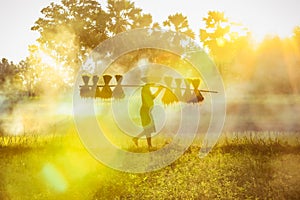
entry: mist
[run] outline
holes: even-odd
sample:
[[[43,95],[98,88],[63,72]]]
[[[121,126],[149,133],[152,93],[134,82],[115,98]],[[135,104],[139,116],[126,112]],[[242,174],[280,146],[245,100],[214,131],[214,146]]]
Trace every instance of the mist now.
[[[227,114],[223,132],[237,132],[258,131],[299,132],[300,128],[299,119],[300,107],[299,90],[300,70],[299,65],[300,61],[299,50],[295,48],[291,41],[284,41],[272,38],[266,40],[257,49],[250,51],[242,51],[230,66],[227,74],[222,74],[226,92]],[[64,127],[72,121],[72,83],[73,77],[68,72],[62,73],[64,63],[53,60],[50,55],[45,57],[44,52],[42,62],[50,64],[56,64],[55,68],[45,65],[40,72],[40,80],[35,84],[41,95],[31,98],[25,98],[19,93],[12,90],[4,89],[0,96],[0,131],[2,135],[47,134],[64,134],[66,131],[58,131],[59,127]],[[147,68],[153,68],[153,61],[157,65],[165,66],[165,69],[151,69],[153,74],[160,74],[163,83],[163,77],[170,76],[174,78],[194,76],[196,75],[193,71],[187,70],[190,66],[171,55],[164,52],[153,50],[153,56],[149,50],[145,52],[141,51],[132,52],[115,61],[104,73],[113,76],[119,74],[124,75],[122,84],[142,84],[141,77],[150,73]],[[199,132],[204,133],[209,126],[211,114],[210,107],[210,99],[213,95],[204,94],[205,100],[201,106],[201,118]],[[171,132],[176,129],[180,119],[175,118],[174,113],[170,112],[170,108],[161,107],[168,113],[165,117],[173,120],[164,130]],[[166,60],[159,60],[154,55],[165,55]],[[72,39],[70,45],[77,49],[76,41]],[[205,82],[201,82],[200,88],[206,89]],[[136,108],[135,118],[138,122],[138,108]],[[100,78],[98,84],[103,84],[103,79],[99,73]],[[110,84],[116,84],[116,80],[112,79]],[[91,67],[91,72],[95,69],[95,65]],[[41,55],[37,50],[35,56]],[[91,61],[91,65],[95,63]]]

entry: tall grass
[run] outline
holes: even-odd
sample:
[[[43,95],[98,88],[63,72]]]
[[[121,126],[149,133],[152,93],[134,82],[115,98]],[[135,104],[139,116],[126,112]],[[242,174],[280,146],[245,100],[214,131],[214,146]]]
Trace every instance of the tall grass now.
[[[294,133],[294,138],[288,133],[279,134],[271,132],[249,132],[247,133],[231,133],[223,134],[217,145],[208,156],[203,159],[198,158],[201,142],[199,138],[195,140],[194,144],[188,148],[184,155],[170,165],[160,170],[141,174],[134,174],[116,171],[97,162],[82,146],[77,136],[73,134],[62,136],[6,136],[1,138],[0,171],[0,199],[7,199],[288,199],[300,199],[300,144]],[[46,166],[50,166],[62,175],[66,184],[66,190],[59,190],[44,177],[43,172]],[[146,147],[136,148],[128,141],[128,145],[122,148],[146,153]],[[163,145],[163,141],[158,141],[156,145]],[[285,139],[282,135],[287,135]]]

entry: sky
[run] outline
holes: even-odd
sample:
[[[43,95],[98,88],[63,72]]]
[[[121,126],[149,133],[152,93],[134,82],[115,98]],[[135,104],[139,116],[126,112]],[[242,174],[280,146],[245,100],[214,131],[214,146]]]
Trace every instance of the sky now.
[[[142,8],[144,12],[152,14],[154,21],[161,22],[167,19],[168,15],[178,12],[187,16],[192,29],[198,34],[200,28],[205,27],[201,19],[207,15],[209,10],[224,11],[226,16],[232,21],[241,23],[249,29],[252,33],[254,40],[261,41],[267,35],[273,35],[277,34],[281,37],[289,37],[292,33],[294,26],[300,26],[300,1],[296,0],[207,0],[134,0],[136,6]],[[4,57],[16,63],[28,56],[28,45],[37,43],[35,41],[38,37],[38,33],[30,30],[36,20],[41,17],[40,10],[50,4],[50,2],[59,2],[59,0],[7,0],[1,2],[0,13],[0,25],[1,29],[0,46],[0,58]],[[100,0],[100,3],[106,1]]]

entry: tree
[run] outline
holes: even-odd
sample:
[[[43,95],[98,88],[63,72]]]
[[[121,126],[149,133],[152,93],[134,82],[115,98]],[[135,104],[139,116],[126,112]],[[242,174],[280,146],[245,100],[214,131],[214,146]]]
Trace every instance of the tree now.
[[[168,19],[163,22],[163,26],[167,28],[171,31],[174,32],[174,37],[172,38],[162,38],[162,41],[168,42],[171,46],[172,45],[176,46],[176,48],[180,48],[185,49],[191,44],[181,45],[187,41],[182,41],[183,39],[183,34],[193,39],[195,38],[195,34],[194,33],[189,27],[188,21],[186,16],[184,16],[180,13],[176,13],[176,14],[168,16]]]
[[[52,3],[41,11],[43,17],[38,19],[32,29],[32,30],[40,32],[40,36],[37,41],[39,42],[41,49],[54,59],[66,66],[74,68],[76,71],[90,50],[94,48],[102,41],[108,38],[106,28],[108,17],[107,13],[102,9],[100,4],[95,0],[62,0],[60,4]]]
[[[146,14],[142,13],[142,9],[135,6],[134,2],[127,0],[108,0],[107,9],[109,20],[107,28],[108,32],[108,35],[113,36],[120,33],[133,29],[142,28],[148,28],[152,26],[157,26],[157,22],[152,25],[152,17],[150,14]],[[131,66],[147,53],[147,50],[143,49],[128,54],[118,59],[117,63],[127,70]],[[113,50],[118,50],[120,45],[127,45],[127,40],[123,43],[114,44],[111,46]],[[138,43],[135,38],[131,38],[130,43]],[[112,56],[114,52],[110,52]]]
[[[293,93],[298,94],[299,94],[300,90],[300,26],[296,26],[293,31],[293,35],[289,38],[284,38],[286,39],[282,41],[283,45],[284,63],[288,71],[289,79],[289,83],[290,81],[293,91]]]
[[[283,40],[277,36],[275,37],[268,37],[263,40],[258,47],[256,51],[257,56],[255,66],[255,70],[252,76],[252,87],[255,93],[272,94],[287,94],[292,92],[293,90],[289,73],[289,64],[292,64],[291,61],[294,55],[286,52],[292,52],[287,48],[291,48],[287,40]],[[294,67],[293,74],[297,72]]]
[[[22,90],[26,93],[28,97],[33,97],[39,94],[37,89],[38,85],[39,75],[38,70],[37,70],[33,67],[35,66],[30,64],[30,58],[26,58],[26,60],[22,60],[18,65],[18,69],[19,73],[18,74],[18,78],[20,81],[22,86]]]
[[[299,49],[300,51],[300,26],[298,26],[294,28],[293,33],[293,38],[296,44],[296,45]]]
[[[135,7],[135,3],[128,0],[108,0],[108,7],[107,5],[108,10],[109,24],[108,29],[111,35],[114,35],[131,29],[140,28],[144,28],[149,27],[152,23],[152,16],[149,14],[144,14],[142,13],[142,9]]]
[[[103,10],[100,4],[95,0],[63,0],[58,4],[52,3],[47,7],[41,10],[43,17],[38,19],[32,29],[32,30],[40,32],[40,36],[38,40],[40,50],[52,58],[56,63],[65,67],[69,70],[77,71],[88,54],[98,45],[107,38],[123,31],[135,28],[143,28],[151,25],[152,21],[152,16],[149,14],[143,14],[141,9],[135,7],[134,3],[128,0],[120,0],[116,1],[112,0],[108,0],[107,11]]]
[[[32,44],[29,48],[30,55],[26,60],[24,73],[22,73],[22,80],[26,83],[23,87],[27,87],[28,91],[32,91],[34,95],[49,95],[56,96],[61,93],[67,92],[71,87],[73,83],[72,70],[68,70],[63,66],[58,63],[44,52],[41,48]]]
[[[165,46],[172,46],[176,48],[178,50],[182,52],[188,51],[192,50],[194,46],[192,38],[193,40],[195,37],[195,35],[191,28],[189,26],[188,20],[186,16],[185,16],[181,13],[176,13],[173,15],[169,15],[167,20],[163,21],[163,26],[171,31],[166,34],[162,33],[160,33],[160,41],[168,44]],[[156,51],[156,55],[153,56],[152,60],[161,64],[166,64],[178,69],[184,69],[186,66],[182,63],[184,63],[183,60],[176,55],[170,54],[169,52],[163,51]],[[191,39],[186,39],[189,38]]]
[[[11,95],[15,97],[15,98],[19,98],[21,96],[19,95],[24,95],[23,91],[27,91],[28,87],[26,87],[29,80],[28,78],[24,83],[24,76],[29,70],[29,66],[27,62],[26,61],[22,61],[18,64],[14,64],[13,62],[10,62],[5,58],[4,57],[0,63],[0,90],[6,94],[7,95]]]
[[[249,34],[248,30],[241,25],[236,23],[230,22],[225,16],[223,12],[213,11],[209,11],[207,17],[203,18],[206,25],[204,29],[200,29],[200,40],[205,48],[207,48],[209,52],[216,64],[224,79],[230,72],[229,67],[233,62],[239,52],[243,49],[247,48],[249,45]],[[232,30],[236,29],[237,31]]]
[[[17,69],[15,64],[13,62],[9,62],[8,59],[4,58],[2,58],[2,60],[0,62],[0,85],[2,88],[4,84],[12,84],[14,82],[14,78],[17,73]]]
[[[181,33],[185,34],[190,37],[194,39],[195,38],[195,34],[194,33],[189,27],[188,21],[186,16],[184,16],[180,13],[175,13],[177,14],[168,16],[168,20],[165,20],[163,23],[164,26],[167,27],[172,31]]]

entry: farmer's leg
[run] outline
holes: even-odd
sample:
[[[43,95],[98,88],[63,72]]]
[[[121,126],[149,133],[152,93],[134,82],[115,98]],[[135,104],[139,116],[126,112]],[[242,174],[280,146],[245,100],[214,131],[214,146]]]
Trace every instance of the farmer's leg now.
[[[144,130],[138,135],[132,139],[134,143],[138,146],[138,139],[143,136],[146,136],[148,145],[150,147],[152,146],[151,141],[151,130],[148,128],[144,128]]]
[[[151,132],[149,131],[147,131],[146,136],[147,140],[148,148],[151,148],[152,147],[151,138]]]
[[[144,129],[142,132],[132,139],[134,143],[138,146],[138,139],[143,136],[145,135],[147,138],[147,135],[148,127],[151,122],[150,111],[148,107],[144,107],[142,106],[140,110],[140,113],[142,125]]]
[[[144,129],[142,132],[133,138],[132,137],[132,141],[136,144],[134,145],[138,146],[138,139],[145,135],[147,138],[148,132],[147,134],[147,129]]]

